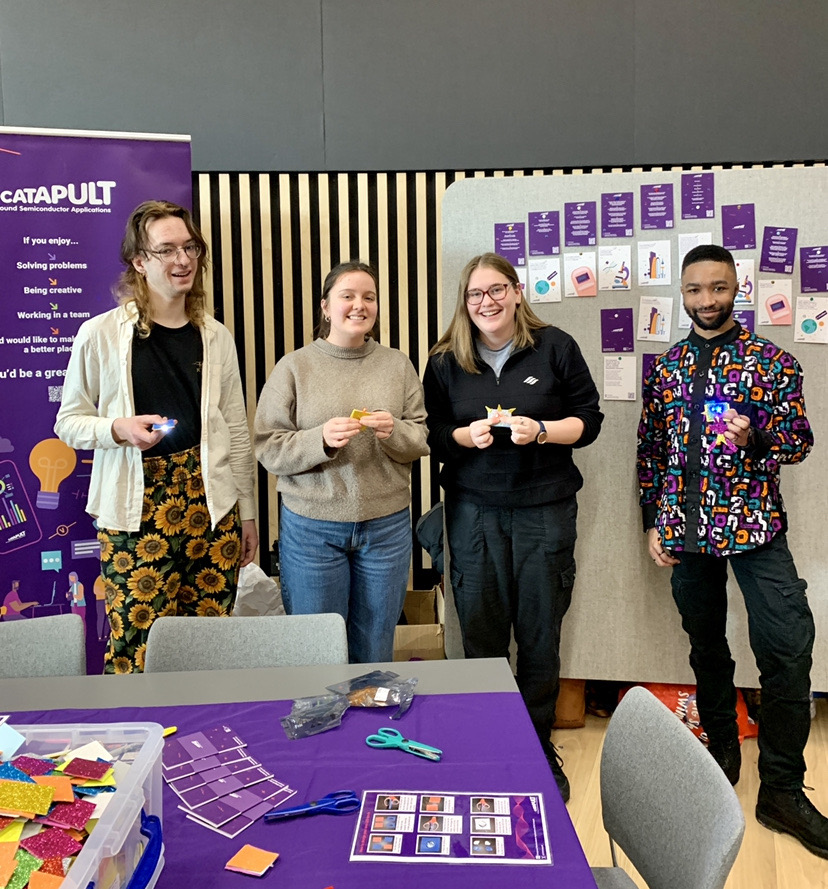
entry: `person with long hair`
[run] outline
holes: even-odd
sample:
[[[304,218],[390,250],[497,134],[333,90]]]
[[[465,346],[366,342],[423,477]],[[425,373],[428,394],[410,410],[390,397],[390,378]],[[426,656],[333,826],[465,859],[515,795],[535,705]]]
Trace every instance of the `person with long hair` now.
[[[108,673],[142,672],[148,632],[157,615],[227,616],[232,612],[240,567],[252,561],[258,546],[253,485],[254,467],[235,345],[230,332],[206,312],[203,279],[208,246],[186,208],[164,201],[146,201],[130,214],[120,252],[125,268],[114,290],[121,305],[82,324],[75,338],[54,431],[70,447],[95,451],[86,510],[96,518],[110,631],[104,669]]]
[[[339,613],[346,619],[350,662],[391,661],[393,654],[394,629],[402,611],[411,557],[410,478],[412,461],[428,453],[422,387],[410,360],[398,350],[380,345],[375,338],[378,327],[378,282],[375,270],[361,261],[339,263],[327,276],[322,290],[320,323],[314,341],[279,360],[260,394],[254,428],[255,453],[263,466],[277,477],[282,500],[279,537],[282,593],[287,613]]]
[[[431,350],[424,378],[429,446],[443,465],[439,481],[445,492],[445,517],[451,583],[466,657],[508,657],[512,630],[517,644],[517,683],[563,798],[569,798],[569,783],[550,738],[559,690],[561,623],[570,603],[575,576],[576,494],[584,481],[572,458],[572,450],[592,443],[599,433],[603,417],[595,384],[575,340],[565,332],[541,321],[525,301],[516,271],[506,259],[490,252],[473,258],[461,272],[457,305],[449,327]]]

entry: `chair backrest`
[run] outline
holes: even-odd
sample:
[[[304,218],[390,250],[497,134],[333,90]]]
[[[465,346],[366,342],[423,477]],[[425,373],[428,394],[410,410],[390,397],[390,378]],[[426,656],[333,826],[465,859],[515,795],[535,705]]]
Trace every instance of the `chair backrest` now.
[[[607,728],[601,761],[601,793],[604,825],[611,838],[620,846],[651,889],[722,889],[736,857],[746,827],[737,794],[705,747],[673,713],[644,688],[634,687],[623,698]]]
[[[0,621],[0,678],[22,678],[48,676],[86,675],[85,625],[82,618],[75,613],[51,616]]]
[[[343,618],[337,614],[314,614],[217,618],[213,617],[162,617],[155,620],[149,631],[145,660],[145,672],[174,672],[320,664],[347,664],[348,660],[346,627]]]

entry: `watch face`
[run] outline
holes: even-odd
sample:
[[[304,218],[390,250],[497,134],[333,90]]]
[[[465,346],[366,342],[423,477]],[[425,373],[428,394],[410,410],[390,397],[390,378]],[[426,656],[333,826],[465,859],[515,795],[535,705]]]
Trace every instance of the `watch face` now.
[[[546,443],[548,436],[546,431],[541,431],[536,440],[538,444],[542,444]]]

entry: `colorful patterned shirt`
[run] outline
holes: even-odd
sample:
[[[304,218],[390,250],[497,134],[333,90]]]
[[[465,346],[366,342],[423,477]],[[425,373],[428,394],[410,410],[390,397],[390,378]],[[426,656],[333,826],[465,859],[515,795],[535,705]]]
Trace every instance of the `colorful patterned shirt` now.
[[[806,414],[802,388],[802,371],[795,358],[769,341],[737,326],[708,341],[693,332],[656,359],[644,382],[642,418],[638,430],[638,473],[644,528],[657,527],[665,547],[674,550],[727,556],[761,546],[786,529],[786,518],[779,486],[779,464],[798,463],[807,456],[814,439]],[[741,449],[725,439],[719,414],[729,406],[751,420],[751,436],[747,447]]]

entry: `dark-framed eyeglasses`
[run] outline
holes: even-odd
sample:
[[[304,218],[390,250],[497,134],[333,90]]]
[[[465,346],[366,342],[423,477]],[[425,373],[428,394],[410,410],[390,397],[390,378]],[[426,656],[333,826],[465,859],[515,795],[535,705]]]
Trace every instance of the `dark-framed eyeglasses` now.
[[[502,301],[506,296],[510,287],[514,286],[514,282],[509,282],[505,284],[501,283],[494,284],[486,290],[480,289],[467,290],[465,293],[465,298],[468,305],[478,305],[482,303],[484,296],[488,295],[493,299],[497,301]]]
[[[145,253],[155,255],[163,264],[169,264],[175,262],[178,258],[179,252],[182,250],[189,259],[198,259],[202,252],[201,245],[194,243],[176,247],[170,246],[166,246],[156,250],[146,250]]]

